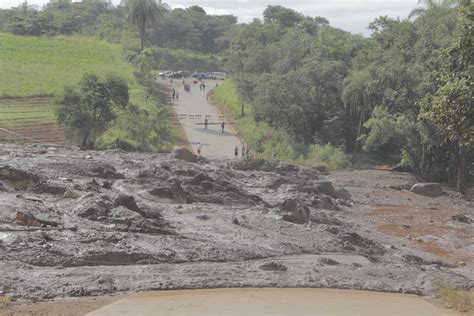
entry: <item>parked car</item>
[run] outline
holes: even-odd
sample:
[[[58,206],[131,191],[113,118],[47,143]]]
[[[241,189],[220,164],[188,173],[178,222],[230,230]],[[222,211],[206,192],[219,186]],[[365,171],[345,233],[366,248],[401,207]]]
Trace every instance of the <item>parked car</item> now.
[[[226,73],[222,72],[214,72],[210,73],[212,74],[213,79],[220,80],[225,80],[226,78]]]

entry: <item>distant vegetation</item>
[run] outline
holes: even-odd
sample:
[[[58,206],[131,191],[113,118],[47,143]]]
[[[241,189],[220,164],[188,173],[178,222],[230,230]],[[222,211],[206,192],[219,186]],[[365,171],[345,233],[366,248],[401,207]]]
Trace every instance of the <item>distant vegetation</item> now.
[[[267,158],[306,162],[310,160],[328,165],[333,161],[336,168],[347,166],[347,160],[342,153],[355,162],[362,152],[376,156],[399,157],[400,168],[412,170],[417,176],[430,181],[442,181],[457,185],[461,192],[473,178],[474,149],[473,60],[474,5],[471,0],[445,1],[425,1],[405,19],[378,17],[368,27],[373,34],[367,38],[332,27],[324,17],[311,17],[281,6],[269,6],[263,13],[264,19],[238,25],[236,17],[225,15],[210,16],[199,6],[172,10],[164,3],[156,1],[156,14],[145,23],[133,19],[134,9],[150,5],[154,7],[153,0],[129,0],[118,6],[99,0],[90,0],[74,3],[69,0],[53,0],[41,9],[24,3],[16,8],[0,11],[0,31],[16,34],[44,36],[77,34],[73,38],[88,41],[77,35],[92,36],[121,46],[124,58],[135,67],[135,79],[144,87],[144,94],[132,84],[131,99],[138,98],[145,107],[150,96],[161,94],[152,83],[156,70],[226,70],[235,80],[221,86],[214,95],[216,102],[230,104],[234,117],[240,116],[239,104],[246,103],[245,117],[239,119],[239,132],[258,155]],[[54,83],[46,81],[38,86],[27,83],[20,89],[12,86],[7,94],[15,95],[51,93]],[[113,58],[104,61],[103,49],[90,59],[99,73],[100,65],[108,66]],[[117,119],[131,136],[134,124]],[[8,60],[2,70],[16,76],[12,64]],[[88,68],[79,62],[64,60],[65,65]],[[113,144],[113,137],[122,135],[123,128],[114,132],[106,144]],[[43,70],[38,66],[29,72],[35,75]],[[70,75],[58,70],[58,77]],[[112,48],[107,54],[117,56]],[[105,45],[97,42],[94,49]],[[151,110],[161,113],[159,106]]]
[[[350,163],[347,158],[342,149],[336,148],[329,145],[325,145],[313,144],[300,151],[295,149],[291,138],[280,130],[272,128],[265,122],[256,122],[252,114],[253,109],[247,104],[244,105],[244,110],[248,114],[241,118],[241,107],[242,107],[234,81],[230,78],[214,89],[210,95],[211,101],[236,122],[235,126],[243,141],[254,150],[258,158],[269,160],[284,161],[307,165],[332,169],[342,169],[348,167]]]

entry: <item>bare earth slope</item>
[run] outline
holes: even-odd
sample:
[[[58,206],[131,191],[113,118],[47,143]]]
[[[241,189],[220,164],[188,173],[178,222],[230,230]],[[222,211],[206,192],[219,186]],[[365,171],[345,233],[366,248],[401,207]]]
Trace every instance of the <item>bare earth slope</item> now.
[[[472,224],[451,218],[458,213],[474,219],[474,204],[448,190],[439,198],[424,198],[405,190],[415,181],[409,174],[381,171],[363,171],[326,174],[311,168],[254,161],[248,163],[220,160],[202,160],[197,164],[171,159],[165,154],[126,153],[121,151],[87,152],[72,148],[0,146],[0,291],[16,298],[29,299],[88,296],[147,290],[234,287],[313,287],[355,289],[432,295],[438,283],[468,288],[473,288],[473,243]],[[295,224],[282,219],[280,207],[287,198],[296,198],[309,209],[309,223]]]

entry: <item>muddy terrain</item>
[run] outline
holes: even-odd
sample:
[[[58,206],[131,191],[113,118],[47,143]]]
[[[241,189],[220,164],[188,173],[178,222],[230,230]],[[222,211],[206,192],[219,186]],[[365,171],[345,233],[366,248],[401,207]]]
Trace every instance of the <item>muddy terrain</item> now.
[[[250,162],[200,159],[195,163],[175,159],[169,154],[126,153],[121,151],[89,152],[67,147],[56,147],[0,145],[0,292],[18,299],[43,299],[102,295],[149,290],[242,287],[312,287],[354,289],[407,293],[431,296],[438,284],[471,289],[474,285],[474,202],[444,187],[442,195],[435,198],[418,195],[408,191],[416,181],[410,174],[385,171],[351,171],[330,173],[318,169],[257,161]]]

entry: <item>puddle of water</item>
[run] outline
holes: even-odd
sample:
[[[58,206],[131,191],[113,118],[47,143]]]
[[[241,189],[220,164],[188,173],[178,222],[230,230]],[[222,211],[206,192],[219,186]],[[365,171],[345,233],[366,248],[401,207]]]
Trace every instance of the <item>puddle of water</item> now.
[[[213,290],[190,290],[153,292],[137,294],[111,304],[86,315],[93,316],[128,315],[222,315],[230,316],[237,315],[273,315],[354,316],[358,315],[369,316],[393,316],[397,315],[412,316],[432,316],[455,315],[446,313],[427,301],[413,295],[392,294],[361,291],[318,289],[217,289]]]

